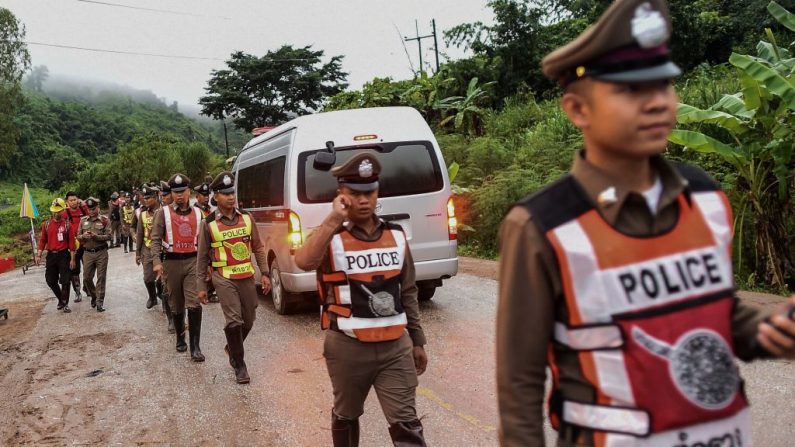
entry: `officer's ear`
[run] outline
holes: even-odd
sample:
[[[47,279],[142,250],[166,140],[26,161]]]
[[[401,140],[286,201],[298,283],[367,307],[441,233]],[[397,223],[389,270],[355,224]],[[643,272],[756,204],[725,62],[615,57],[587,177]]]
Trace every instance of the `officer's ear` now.
[[[561,99],[561,107],[575,126],[582,130],[589,128],[591,118],[591,111],[590,106],[592,83],[591,79],[582,79],[567,86],[564,94]]]

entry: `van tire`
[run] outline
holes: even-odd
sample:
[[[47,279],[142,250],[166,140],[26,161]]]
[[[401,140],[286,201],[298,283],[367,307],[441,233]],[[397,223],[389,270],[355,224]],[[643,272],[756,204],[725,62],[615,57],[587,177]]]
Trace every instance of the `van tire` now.
[[[427,301],[431,300],[435,293],[436,287],[434,286],[428,286],[418,285],[418,301]]]
[[[288,292],[283,287],[280,275],[280,269],[277,260],[275,258],[270,267],[269,277],[271,284],[271,296],[276,312],[281,315],[288,315],[293,309],[294,305],[298,300],[299,294]]]

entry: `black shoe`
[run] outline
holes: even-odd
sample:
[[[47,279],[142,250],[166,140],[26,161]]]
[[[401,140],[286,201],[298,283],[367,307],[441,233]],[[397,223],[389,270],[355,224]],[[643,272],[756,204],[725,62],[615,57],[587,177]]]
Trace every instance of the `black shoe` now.
[[[177,352],[184,352],[187,350],[187,346],[185,342],[185,317],[184,312],[173,314],[173,320],[175,329],[176,337],[176,348]]]
[[[59,302],[59,304],[57,306],[57,310],[61,310],[64,309],[65,305],[64,304]]]
[[[197,362],[205,362],[205,357],[202,353],[199,345],[200,341],[202,317],[202,307],[188,309],[188,324],[189,340],[191,356],[192,361]]]
[[[96,311],[99,312],[105,312],[106,309],[101,305],[99,305],[96,307]]]
[[[146,303],[146,309],[150,309],[156,305],[157,303],[156,291],[156,287],[154,282],[146,282],[145,285],[147,289],[148,295],[148,299]]]
[[[77,294],[77,295],[74,300],[75,303],[81,302],[82,300],[82,298],[80,294]]]
[[[71,313],[71,309],[67,306],[64,306],[62,309],[64,313]]]
[[[96,298],[92,296],[90,304],[92,308],[95,308],[96,306]]]
[[[359,423],[358,419],[350,420],[341,419],[332,411],[332,426],[331,424],[333,447],[358,447],[359,443]]]

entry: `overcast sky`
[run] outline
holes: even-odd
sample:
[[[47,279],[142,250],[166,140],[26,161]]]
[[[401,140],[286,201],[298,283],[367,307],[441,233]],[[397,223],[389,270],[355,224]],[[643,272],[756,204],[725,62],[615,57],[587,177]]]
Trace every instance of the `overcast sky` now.
[[[113,82],[141,89],[149,89],[159,96],[185,104],[195,104],[204,91],[211,70],[225,68],[224,62],[233,51],[239,50],[260,56],[285,44],[297,46],[311,45],[329,55],[344,55],[343,66],[352,89],[377,76],[390,76],[396,79],[411,78],[411,70],[401,36],[415,36],[415,18],[419,21],[420,35],[431,34],[430,19],[436,18],[440,49],[454,58],[462,57],[462,50],[444,47],[442,32],[460,23],[476,21],[492,22],[492,13],[483,0],[206,0],[0,0],[0,5],[9,9],[25,24],[33,65],[46,65],[53,75],[66,75]],[[36,45],[32,42],[120,51],[217,59],[211,60],[166,58],[82,51]],[[404,42],[415,68],[418,63],[417,42]],[[432,39],[424,39],[424,61],[433,62]],[[112,6],[107,3],[159,10],[155,11]]]

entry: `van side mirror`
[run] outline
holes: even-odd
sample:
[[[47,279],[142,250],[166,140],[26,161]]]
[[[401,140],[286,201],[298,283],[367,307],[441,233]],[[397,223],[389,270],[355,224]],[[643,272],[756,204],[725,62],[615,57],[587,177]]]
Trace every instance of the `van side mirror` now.
[[[313,168],[317,170],[324,171],[329,171],[333,167],[336,162],[336,155],[333,141],[326,141],[326,147],[328,152],[322,151],[316,153],[313,163]]]

